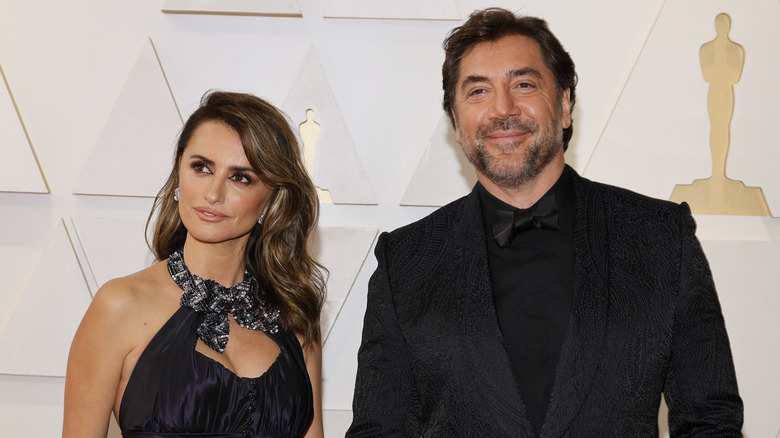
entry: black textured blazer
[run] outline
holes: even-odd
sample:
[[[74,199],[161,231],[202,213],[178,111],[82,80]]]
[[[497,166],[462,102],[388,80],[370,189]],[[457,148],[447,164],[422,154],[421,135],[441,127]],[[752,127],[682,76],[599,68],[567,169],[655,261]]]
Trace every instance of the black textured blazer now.
[[[662,392],[668,405],[671,436],[740,436],[743,415],[726,330],[707,261],[694,234],[695,226],[687,206],[653,199],[618,188],[588,181],[567,167],[565,171],[574,173],[575,198],[575,273],[571,315],[541,437],[658,437],[658,411]],[[353,405],[353,422],[346,437],[532,437],[532,430],[516,386],[495,311],[477,190],[414,223],[380,237],[375,251],[379,264],[370,281]]]

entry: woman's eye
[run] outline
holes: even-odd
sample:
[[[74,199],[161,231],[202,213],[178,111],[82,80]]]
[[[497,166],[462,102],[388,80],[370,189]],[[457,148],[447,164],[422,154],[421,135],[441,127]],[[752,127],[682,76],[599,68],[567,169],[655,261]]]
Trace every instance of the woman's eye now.
[[[211,173],[210,169],[208,167],[205,163],[201,162],[196,162],[192,164],[192,169],[197,173]]]
[[[243,174],[236,174],[232,177],[234,181],[235,181],[243,183],[249,183],[252,181],[251,180],[247,175]]]

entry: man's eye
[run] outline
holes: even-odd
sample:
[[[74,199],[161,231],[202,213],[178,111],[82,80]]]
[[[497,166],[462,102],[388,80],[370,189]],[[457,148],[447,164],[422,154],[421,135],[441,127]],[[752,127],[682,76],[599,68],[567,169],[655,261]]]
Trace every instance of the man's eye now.
[[[474,89],[468,94],[471,96],[480,95],[485,93],[485,89]]]

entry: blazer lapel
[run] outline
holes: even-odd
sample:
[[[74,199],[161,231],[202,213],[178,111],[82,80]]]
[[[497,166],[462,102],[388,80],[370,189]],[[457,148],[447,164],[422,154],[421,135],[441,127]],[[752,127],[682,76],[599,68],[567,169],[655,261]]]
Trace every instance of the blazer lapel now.
[[[484,406],[484,413],[493,419],[493,423],[502,435],[516,437],[533,437],[533,432],[518,391],[497,319],[487,258],[487,252],[478,192],[476,188],[466,197],[461,218],[454,230],[455,271],[462,282],[456,287],[461,293],[465,293],[466,311],[461,314],[465,366],[467,377],[482,396],[482,400],[473,400],[473,406]]]
[[[572,299],[572,309],[568,327],[557,369],[551,397],[541,435],[543,437],[561,437],[570,426],[580,411],[591,388],[599,363],[606,335],[609,303],[608,277],[605,269],[607,235],[602,218],[605,213],[596,187],[574,173],[575,195],[575,218],[574,241],[575,254],[574,277],[574,293]]]

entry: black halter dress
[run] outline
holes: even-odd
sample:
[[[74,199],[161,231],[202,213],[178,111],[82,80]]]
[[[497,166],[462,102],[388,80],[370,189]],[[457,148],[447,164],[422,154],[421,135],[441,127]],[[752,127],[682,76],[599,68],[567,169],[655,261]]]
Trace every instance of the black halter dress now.
[[[313,400],[312,389],[301,348],[296,337],[281,330],[277,333],[265,332],[278,346],[281,351],[272,366],[261,376],[254,378],[240,378],[218,362],[196,351],[197,329],[205,315],[183,305],[161,328],[141,355],[130,377],[121,401],[118,422],[124,438],[170,438],[174,437],[223,438],[283,438],[302,437],[313,419]]]

